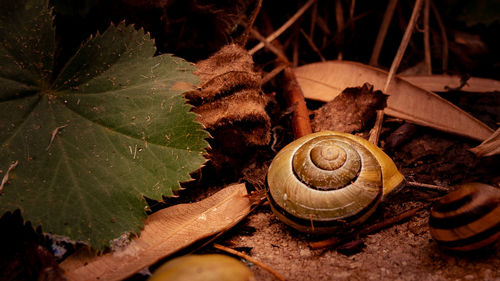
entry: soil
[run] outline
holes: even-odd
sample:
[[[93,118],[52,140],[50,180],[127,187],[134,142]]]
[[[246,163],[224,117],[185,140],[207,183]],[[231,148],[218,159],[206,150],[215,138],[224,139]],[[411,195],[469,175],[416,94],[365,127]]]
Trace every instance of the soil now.
[[[440,249],[432,239],[427,229],[428,211],[424,211],[403,224],[392,227],[363,238],[366,247],[359,253],[349,256],[343,255],[332,249],[324,250],[311,250],[308,245],[309,237],[297,233],[277,220],[266,206],[251,215],[245,224],[255,228],[255,232],[250,236],[236,235],[229,240],[237,247],[251,247],[250,255],[270,266],[288,280],[500,280],[500,273],[498,269],[500,262],[500,248],[481,253],[462,255],[453,254]],[[250,266],[258,280],[276,280],[269,273],[255,266]]]

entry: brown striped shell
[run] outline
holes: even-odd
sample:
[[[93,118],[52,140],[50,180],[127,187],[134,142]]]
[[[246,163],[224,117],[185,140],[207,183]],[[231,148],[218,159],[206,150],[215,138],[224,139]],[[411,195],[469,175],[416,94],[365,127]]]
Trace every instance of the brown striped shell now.
[[[376,209],[383,197],[400,185],[403,179],[392,160],[379,148],[362,138],[344,133],[325,131],[308,135],[298,139],[283,148],[275,157],[270,165],[267,177],[268,190],[268,198],[273,211],[280,220],[302,232],[313,233],[325,233],[332,232],[341,228],[356,225],[366,220]]]
[[[442,247],[450,250],[459,251],[470,251],[479,249],[491,245],[499,239],[500,235],[500,189],[494,187],[486,184],[478,183],[470,183],[461,185],[456,191],[451,192],[442,198],[432,207],[429,222],[430,232],[435,241]]]

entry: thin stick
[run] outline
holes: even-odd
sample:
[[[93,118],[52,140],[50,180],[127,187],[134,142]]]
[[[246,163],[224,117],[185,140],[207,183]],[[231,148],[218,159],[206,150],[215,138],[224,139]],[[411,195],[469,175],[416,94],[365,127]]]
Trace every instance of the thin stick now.
[[[292,65],[294,68],[298,66],[299,62],[299,34],[298,36],[299,31],[299,27],[297,24],[294,28],[293,41],[293,50]]]
[[[317,16],[317,12],[318,4],[319,3],[315,2],[313,7],[311,11],[311,20],[310,25],[309,36],[310,38],[314,38],[314,33],[316,24]]]
[[[424,18],[424,52],[425,54],[424,61],[426,69],[427,75],[431,75],[432,73],[431,48],[430,50],[429,28],[429,16],[430,4],[430,0],[425,0],[424,11],[423,10]]]
[[[374,144],[377,145],[378,145],[379,135],[380,137],[380,132],[382,127],[384,116],[384,111],[382,110],[377,110],[377,115],[376,120],[374,126],[370,132],[369,141]]]
[[[275,68],[270,72],[264,76],[261,80],[261,85],[263,85],[270,81],[272,79],[276,76],[288,66],[287,64],[281,64]]]
[[[392,64],[385,84],[383,92],[387,94],[388,87],[398,68],[403,57],[405,51],[409,42],[415,26],[424,0],[416,0],[412,14],[408,25],[403,36],[403,38]]]
[[[332,32],[331,32],[329,27],[328,25],[322,17],[317,17],[317,24],[318,26],[324,34],[324,35],[328,37],[331,36]]]
[[[344,42],[343,29],[344,31],[344,24],[343,9],[342,5],[341,0],[335,0],[335,11],[337,27],[337,33],[339,37],[340,45],[341,46],[343,46]],[[342,47],[338,53],[337,58],[338,60],[342,60],[343,55],[342,51]]]
[[[304,37],[308,43],[309,45],[318,56],[320,57],[321,61],[325,62],[326,60],[319,49],[317,47],[310,37],[306,34],[302,28],[300,28],[300,31],[301,33]]]
[[[269,266],[257,260],[252,257],[240,252],[222,245],[214,243],[213,247],[219,250],[224,251],[233,255],[235,255],[248,261],[258,266],[272,274],[275,278],[281,281],[285,281],[286,279],[278,273],[275,271]]]
[[[398,2],[398,0],[390,0],[385,11],[382,23],[379,30],[374,46],[370,60],[370,65],[378,65],[378,62],[381,50],[391,21],[394,13],[394,11]]]
[[[354,16],[354,14],[356,3],[356,1],[355,0],[351,0],[351,3],[349,13],[349,17],[351,20]]]
[[[283,90],[286,102],[287,102],[288,106],[295,106],[292,116],[292,127],[295,139],[299,138],[308,134],[312,133],[312,130],[309,117],[309,111],[305,102],[304,96],[293,71],[290,67],[284,68],[284,74],[283,76],[285,81],[284,83],[285,85]]]
[[[17,159],[15,162],[11,164],[4,175],[0,184],[0,194],[4,193],[3,192],[4,187],[7,182],[8,182],[9,174],[18,164],[18,163]]]
[[[292,118],[292,128],[295,138],[298,138],[308,134],[312,133],[312,130],[309,117],[309,111],[307,107],[303,93],[297,81],[297,79],[291,67],[287,66],[284,70],[283,77],[283,95],[289,108],[290,107],[294,107]],[[267,31],[272,32],[272,27],[269,19],[265,13],[263,19],[264,27]],[[279,41],[274,42],[277,48],[283,49],[283,47]],[[289,64],[288,59],[287,62]]]
[[[407,219],[414,216],[417,212],[424,208],[424,206],[420,206],[406,211],[399,214],[393,217],[384,220],[384,221],[369,226],[351,234],[343,237],[333,237],[322,241],[310,242],[309,245],[312,249],[320,249],[332,247],[345,243],[359,236],[363,236],[374,233],[383,229],[402,222]]]
[[[248,40],[249,35],[255,21],[261,9],[263,0],[259,0],[256,7],[253,12],[249,23],[246,27],[246,28],[244,32],[241,36],[239,42],[237,42],[240,46],[244,47],[246,44]]]
[[[431,191],[444,193],[442,192],[445,192],[446,193],[450,191],[450,189],[446,187],[436,185],[428,184],[421,183],[412,181],[406,181],[404,185],[414,187],[424,189]]]
[[[294,23],[316,0],[310,0],[305,4],[284,24],[278,29],[270,35],[267,37],[265,41],[270,42],[271,42],[278,37]],[[250,50],[247,52],[251,55],[252,55],[265,46],[263,42],[261,42],[254,47]]]
[[[442,59],[442,70],[443,72],[447,72],[448,60],[448,41],[446,31],[446,29],[438,11],[433,1],[431,1],[431,7],[439,27],[442,39],[442,55],[441,53]]]
[[[276,55],[282,62],[286,62],[287,63],[289,62],[287,57],[286,56],[283,52],[283,51],[273,45],[262,35],[256,30],[252,28],[251,30],[251,34],[257,39],[261,41],[265,46],[268,49]]]

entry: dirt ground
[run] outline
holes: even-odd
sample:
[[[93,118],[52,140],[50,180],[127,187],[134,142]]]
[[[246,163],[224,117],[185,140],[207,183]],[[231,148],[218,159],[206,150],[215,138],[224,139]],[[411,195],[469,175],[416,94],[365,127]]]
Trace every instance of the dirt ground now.
[[[238,235],[230,239],[238,247],[251,247],[250,254],[254,257],[265,263],[281,274],[288,280],[500,280],[500,272],[497,268],[500,264],[500,248],[477,254],[459,256],[441,250],[432,240],[427,228],[428,212],[423,211],[409,221],[363,238],[366,246],[361,252],[350,256],[343,255],[334,250],[311,250],[308,244],[308,237],[298,234],[278,221],[270,211],[267,206],[250,216],[246,224],[257,229],[251,236]],[[251,266],[258,280],[275,280],[269,273],[257,267]]]

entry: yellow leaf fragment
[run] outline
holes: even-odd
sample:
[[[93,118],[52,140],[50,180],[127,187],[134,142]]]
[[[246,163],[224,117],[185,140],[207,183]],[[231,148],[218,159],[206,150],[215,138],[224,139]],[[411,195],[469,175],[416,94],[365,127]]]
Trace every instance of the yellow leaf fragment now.
[[[67,258],[60,265],[69,280],[75,281],[84,280],[121,280],[151,265],[161,259],[199,240],[213,235],[219,232],[230,228],[247,216],[250,211],[251,204],[244,184],[236,184],[227,187],[213,195],[201,201],[193,203],[176,205],[159,211],[153,214],[146,219],[144,228],[140,235],[129,244],[117,250],[98,256],[88,251],[80,251]]]

